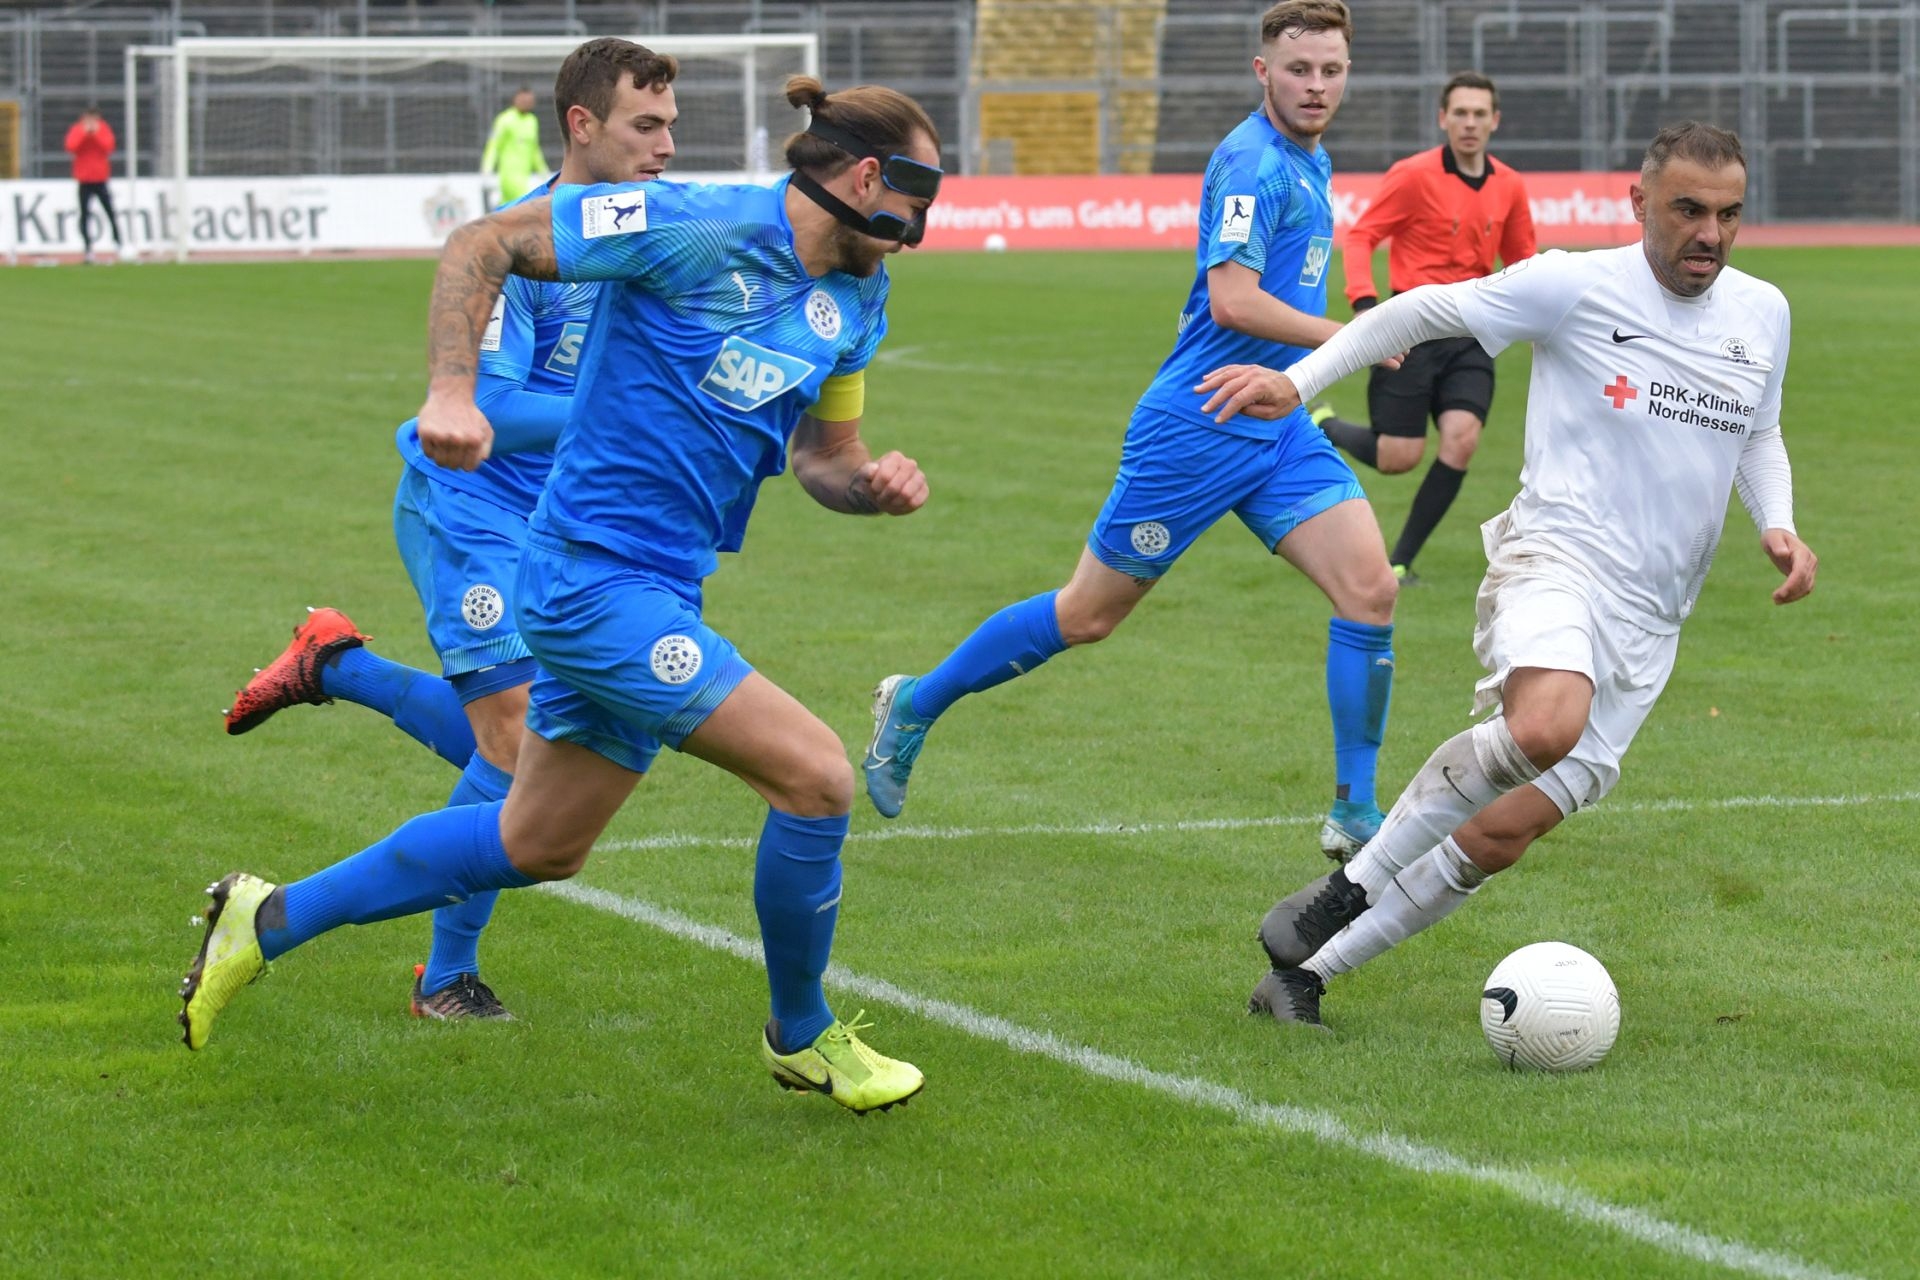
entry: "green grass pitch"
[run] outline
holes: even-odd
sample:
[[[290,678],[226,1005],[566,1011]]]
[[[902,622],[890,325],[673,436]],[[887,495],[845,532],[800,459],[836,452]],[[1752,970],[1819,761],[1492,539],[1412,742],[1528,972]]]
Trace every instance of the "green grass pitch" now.
[[[1738,252],[1739,265],[1784,287],[1797,319],[1786,412],[1802,532],[1823,558],[1816,595],[1787,610],[1738,504],[1670,685],[1606,805],[1569,823],[1458,916],[1334,987],[1325,1038],[1247,1019],[1260,913],[1323,867],[1310,822],[1330,791],[1323,599],[1231,522],[1204,538],[1113,640],[955,709],[931,738],[898,836],[859,802],[835,962],[871,983],[833,993],[843,1016],[865,1006],[877,1046],[921,1064],[930,1084],[907,1110],[865,1119],[774,1089],[756,1060],[764,976],[740,956],[553,892],[507,895],[482,949],[488,977],[523,1020],[511,1026],[420,1025],[403,1013],[425,920],[340,931],[289,957],[227,1012],[207,1052],[189,1055],[173,1019],[206,883],[237,866],[280,880],[308,873],[445,799],[455,772],[360,707],[295,708],[242,740],[222,735],[218,710],[311,603],[344,606],[389,656],[428,663],[418,609],[391,545],[392,430],[420,401],[427,262],[19,270],[2,273],[0,620],[0,1273],[37,1276],[596,1275],[1914,1276],[1920,1265],[1920,993],[1920,806],[1913,407],[1920,399],[1912,332],[1920,252],[1804,249]],[[869,378],[868,438],[917,456],[934,483],[929,508],[905,521],[835,517],[783,479],[768,484],[745,549],[709,582],[709,618],[859,750],[877,677],[929,666],[992,609],[1063,581],[1109,484],[1127,414],[1170,342],[1191,259],[1152,254],[898,259],[890,338]],[[1515,490],[1528,352],[1509,352],[1483,450],[1398,612],[1398,685],[1381,769],[1388,795],[1467,717],[1477,529]],[[663,757],[578,883],[648,909],[752,939],[751,842],[763,809],[743,786],[689,759]],[[1587,947],[1611,968],[1626,1010],[1620,1043],[1601,1069],[1566,1079],[1506,1074],[1479,1038],[1479,981],[1511,948],[1549,937]],[[1363,475],[1390,539],[1419,481]],[[1333,398],[1361,412],[1360,379]]]

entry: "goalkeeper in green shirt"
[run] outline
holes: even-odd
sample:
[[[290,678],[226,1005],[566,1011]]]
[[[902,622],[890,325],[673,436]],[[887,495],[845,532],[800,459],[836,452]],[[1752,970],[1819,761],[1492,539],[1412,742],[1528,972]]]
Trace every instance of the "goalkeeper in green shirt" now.
[[[500,205],[509,204],[517,200],[548,174],[548,167],[538,142],[539,122],[535,112],[535,97],[532,89],[523,87],[515,93],[510,106],[496,116],[481,162],[482,173],[497,175],[500,189]]]

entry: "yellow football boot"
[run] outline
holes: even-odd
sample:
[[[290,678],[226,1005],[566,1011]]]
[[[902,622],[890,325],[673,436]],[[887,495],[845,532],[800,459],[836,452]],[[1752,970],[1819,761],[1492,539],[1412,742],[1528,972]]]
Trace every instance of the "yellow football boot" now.
[[[177,1018],[184,1029],[184,1041],[189,1049],[198,1050],[207,1043],[215,1019],[242,987],[256,979],[267,967],[258,940],[255,917],[261,904],[278,887],[247,873],[232,873],[207,890],[213,900],[207,914],[205,937],[193,964],[179,988],[184,1007]]]
[[[913,1064],[884,1057],[862,1041],[856,1033],[873,1025],[860,1022],[864,1009],[850,1024],[836,1020],[808,1048],[789,1054],[778,1053],[763,1030],[762,1057],[777,1084],[793,1091],[821,1092],[859,1115],[875,1109],[883,1111],[904,1103],[923,1088],[925,1078]]]

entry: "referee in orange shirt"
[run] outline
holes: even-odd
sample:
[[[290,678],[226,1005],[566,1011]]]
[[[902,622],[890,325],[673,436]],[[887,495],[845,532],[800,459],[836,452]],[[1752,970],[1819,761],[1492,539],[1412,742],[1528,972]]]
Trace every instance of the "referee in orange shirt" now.
[[[1347,295],[1356,315],[1377,303],[1371,256],[1381,240],[1390,240],[1389,279],[1395,294],[1425,284],[1460,282],[1491,274],[1496,254],[1506,266],[1535,254],[1536,238],[1522,179],[1487,154],[1488,141],[1499,125],[1498,92],[1490,77],[1467,71],[1450,78],[1440,98],[1439,122],[1447,143],[1404,159],[1390,167],[1374,200],[1346,236],[1344,249]],[[1423,456],[1429,416],[1439,432],[1438,456],[1422,482],[1390,558],[1397,578],[1413,583],[1412,562],[1458,494],[1494,395],[1494,362],[1474,338],[1439,339],[1416,346],[1397,371],[1374,367],[1368,393],[1371,426],[1340,420],[1324,409],[1314,415],[1333,442],[1359,461],[1385,474],[1412,470]]]

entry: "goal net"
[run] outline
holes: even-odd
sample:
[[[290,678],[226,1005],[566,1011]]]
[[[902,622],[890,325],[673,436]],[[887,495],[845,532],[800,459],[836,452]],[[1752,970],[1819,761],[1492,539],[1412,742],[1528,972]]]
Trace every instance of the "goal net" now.
[[[564,141],[551,102],[559,63],[587,37],[508,37],[183,39],[172,45],[130,47],[126,63],[130,192],[137,241],[184,256],[201,253],[432,249],[453,226],[498,202],[498,190],[478,170],[493,120],[520,88],[532,89],[544,156],[557,169]],[[780,142],[805,119],[784,100],[785,79],[796,73],[819,74],[816,35],[634,36],[653,50],[678,58],[675,178],[766,181],[779,168]]]

